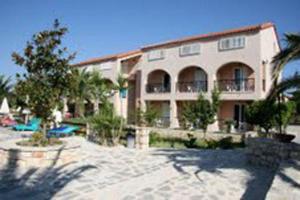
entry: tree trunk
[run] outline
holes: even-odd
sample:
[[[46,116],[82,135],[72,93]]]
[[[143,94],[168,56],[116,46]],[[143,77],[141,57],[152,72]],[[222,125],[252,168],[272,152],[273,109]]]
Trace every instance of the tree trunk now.
[[[278,109],[279,121],[278,119],[279,127],[279,133],[282,134],[282,123],[281,108],[281,99],[280,94],[277,94],[278,104]]]
[[[47,123],[45,122],[43,122],[42,129],[43,137],[46,138],[47,130]]]

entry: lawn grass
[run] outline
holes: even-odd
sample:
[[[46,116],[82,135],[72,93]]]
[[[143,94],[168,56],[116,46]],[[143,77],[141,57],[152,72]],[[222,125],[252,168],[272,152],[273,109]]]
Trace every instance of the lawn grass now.
[[[243,142],[234,142],[230,136],[228,137],[223,138],[219,140],[207,139],[198,139],[190,135],[188,139],[183,138],[169,137],[163,137],[158,134],[160,133],[151,132],[150,135],[150,147],[163,148],[169,148],[184,149],[188,148],[203,149],[225,149],[242,148],[245,146]]]

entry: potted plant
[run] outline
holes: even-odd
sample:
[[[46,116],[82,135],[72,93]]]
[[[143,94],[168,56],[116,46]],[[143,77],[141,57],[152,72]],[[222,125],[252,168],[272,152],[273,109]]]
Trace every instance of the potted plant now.
[[[225,120],[226,129],[226,133],[231,133],[232,128],[233,129],[235,121],[234,123],[234,120],[230,119],[226,119],[228,120]]]

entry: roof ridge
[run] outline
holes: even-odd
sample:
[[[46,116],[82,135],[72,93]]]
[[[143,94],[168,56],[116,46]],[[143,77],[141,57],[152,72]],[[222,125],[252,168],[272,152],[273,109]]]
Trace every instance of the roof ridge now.
[[[169,45],[175,43],[180,43],[195,40],[202,39],[206,39],[216,37],[220,37],[226,35],[238,33],[242,32],[246,32],[268,28],[273,26],[275,25],[271,22],[264,22],[266,23],[262,23],[255,25],[244,26],[239,28],[229,29],[223,31],[206,33],[202,34],[194,35],[185,37],[178,39],[171,40],[150,45],[146,45],[140,49],[144,50],[150,49],[162,46]]]

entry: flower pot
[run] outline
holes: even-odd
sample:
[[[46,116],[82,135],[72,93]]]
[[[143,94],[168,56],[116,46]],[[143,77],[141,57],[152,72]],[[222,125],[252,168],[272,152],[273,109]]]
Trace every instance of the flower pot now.
[[[127,148],[135,148],[135,136],[132,134],[128,134],[127,137]]]
[[[295,137],[295,135],[287,134],[274,134],[274,139],[280,142],[286,143],[290,143]]]

